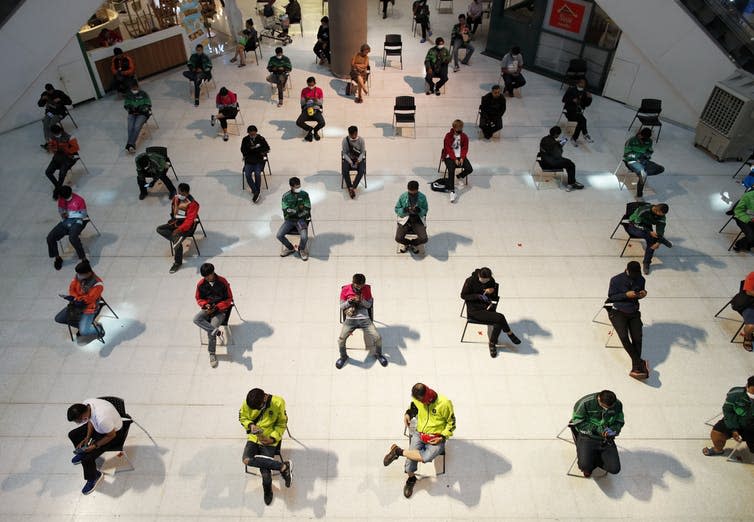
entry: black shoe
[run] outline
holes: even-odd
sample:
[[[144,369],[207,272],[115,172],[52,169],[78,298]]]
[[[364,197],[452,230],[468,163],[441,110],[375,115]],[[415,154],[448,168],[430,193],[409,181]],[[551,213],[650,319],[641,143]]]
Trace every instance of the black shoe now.
[[[264,487],[264,501],[266,505],[270,505],[272,503],[273,497],[273,492],[271,486],[266,486],[268,487]]]
[[[403,493],[405,498],[410,498],[412,495],[414,486],[417,480],[415,476],[413,476],[408,478],[404,487]]]
[[[342,369],[343,365],[344,366],[348,359],[348,357],[341,357],[335,362],[336,369]]]
[[[194,106],[197,107],[199,106],[199,100],[197,97],[194,101]]]
[[[252,197],[252,202],[256,203],[258,200],[260,196],[260,193],[258,192],[256,193],[254,193]]]
[[[316,130],[313,134],[314,140],[318,141],[322,138]]]
[[[495,343],[491,342],[489,344],[489,349],[490,355],[492,358],[496,358],[498,354],[497,347]]]
[[[399,456],[399,452],[403,453],[397,445],[393,444],[390,448],[389,452],[384,456],[383,461],[384,466],[390,465],[393,461],[397,460]]]
[[[286,470],[284,471],[281,470],[281,474],[284,480],[286,488],[290,488],[291,483],[292,479],[292,471],[293,465],[291,459],[285,462],[286,466]]]
[[[669,248],[672,248],[672,243],[664,237],[657,238],[659,242]]]
[[[507,334],[510,340],[513,344],[517,345],[521,343],[521,340],[512,332]]]
[[[649,275],[650,271],[651,271],[649,263],[644,263],[643,266],[643,271],[644,275]]]
[[[142,200],[146,198],[148,194],[147,192],[141,192],[139,195],[139,200]]]
[[[181,265],[177,263],[174,263],[171,267],[169,271],[169,273],[173,274],[179,270]]]
[[[584,188],[584,187],[585,186],[578,182],[574,182],[572,185],[572,188],[578,190],[580,190]]]
[[[55,258],[54,262],[54,266],[55,270],[59,270],[62,268],[63,262],[62,258],[58,256],[58,257]]]
[[[440,97],[441,93],[440,89],[436,89],[435,91],[435,95]]]
[[[383,367],[386,367],[388,364],[388,360],[381,354],[377,355],[375,355],[375,357]]]
[[[305,140],[308,142],[312,142],[313,138],[313,134],[310,130],[305,137]]]
[[[47,143],[43,143],[45,144],[40,144],[40,147],[47,151],[49,146],[48,145]]]

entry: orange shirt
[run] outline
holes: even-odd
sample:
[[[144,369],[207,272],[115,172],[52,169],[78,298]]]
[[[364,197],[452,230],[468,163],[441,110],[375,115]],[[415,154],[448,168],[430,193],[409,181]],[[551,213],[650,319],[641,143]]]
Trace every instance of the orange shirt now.
[[[754,292],[754,272],[750,272],[747,276],[744,281],[743,290],[746,292]]]

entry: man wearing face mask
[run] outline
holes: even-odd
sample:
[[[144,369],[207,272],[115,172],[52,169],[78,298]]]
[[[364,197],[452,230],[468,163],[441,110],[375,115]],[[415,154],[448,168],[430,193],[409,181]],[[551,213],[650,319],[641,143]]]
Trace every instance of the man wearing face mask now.
[[[268,143],[264,137],[258,134],[257,126],[251,125],[247,129],[247,135],[242,139],[241,148],[244,162],[243,173],[252,193],[252,202],[256,203],[260,196],[261,189],[262,173],[270,148]]]
[[[309,142],[313,140],[319,141],[321,138],[319,132],[326,124],[323,115],[323,93],[322,89],[316,86],[316,79],[313,77],[308,77],[306,81],[308,86],[302,89],[300,97],[301,113],[296,121],[296,125],[306,132],[305,140]],[[314,128],[311,127],[305,122],[314,121],[316,124]]]
[[[311,203],[308,193],[302,190],[300,179],[296,177],[289,178],[290,191],[286,192],[282,198],[282,207],[284,220],[276,236],[283,246],[280,255],[281,257],[285,257],[293,253],[298,250],[300,258],[304,261],[308,261],[308,252],[306,248],[308,237],[308,225],[311,218]],[[297,249],[289,242],[286,235],[296,230],[300,237],[300,242]]]
[[[267,78],[268,82],[277,86],[278,94],[278,107],[282,107],[283,103],[284,91],[290,73],[292,69],[292,65],[290,59],[284,55],[282,47],[275,48],[275,55],[271,57],[268,63],[267,69],[270,73]]]
[[[368,349],[371,344],[374,348],[374,356],[384,368],[389,363],[382,353],[382,339],[373,322],[370,313],[373,303],[373,299],[371,291],[371,286],[365,283],[365,275],[357,273],[353,275],[352,284],[342,286],[340,297],[340,308],[344,317],[341,331],[338,341],[340,356],[335,365],[337,369],[341,369],[348,360],[346,341],[355,329],[363,329],[364,338]]]
[[[194,84],[194,104],[197,108],[199,105],[200,91],[202,82],[211,80],[212,76],[212,63],[209,57],[203,51],[203,46],[199,43],[195,49],[195,53],[191,55],[187,63],[188,71],[184,71],[182,74]]]
[[[143,126],[151,115],[151,101],[147,93],[139,88],[138,82],[135,79],[131,81],[129,89],[125,96],[124,105],[124,109],[128,112],[127,139],[126,150],[130,153],[135,153],[135,145],[141,130]]]
[[[585,478],[589,478],[595,468],[600,467],[608,473],[615,474],[619,473],[621,468],[618,452],[614,439],[619,435],[624,423],[622,404],[617,398],[614,392],[606,389],[598,393],[589,394],[583,397],[575,404],[570,424],[574,437],[577,453],[577,463]]]
[[[584,79],[579,79],[575,86],[569,87],[562,98],[567,120],[578,122],[572,136],[572,144],[578,148],[578,139],[583,131],[585,140],[589,143],[594,143],[587,129],[587,121],[584,115],[583,110],[591,105],[592,101],[592,97],[590,93],[585,90],[586,82]]]
[[[638,379],[646,379],[649,375],[649,369],[646,361],[641,358],[642,350],[642,325],[639,300],[646,297],[645,280],[641,274],[641,264],[635,260],[628,263],[625,271],[611,278],[606,303],[612,303],[612,308],[608,308],[608,316],[625,350],[631,359],[632,367],[629,376]]]
[[[425,93],[429,95],[433,93],[440,97],[441,89],[448,80],[448,68],[451,58],[450,52],[445,47],[445,43],[443,38],[439,37],[435,41],[435,46],[430,48],[426,55],[424,62],[426,73],[425,79],[428,89]],[[438,82],[434,84],[433,78],[439,78]]]
[[[173,198],[176,193],[175,187],[167,174],[168,168],[165,158],[160,154],[152,152],[144,152],[135,157],[135,163],[137,171],[137,182],[139,189],[139,200],[145,199],[148,194],[148,188],[152,187],[159,179],[169,191],[169,198]],[[146,182],[147,178],[151,178],[151,182]]]
[[[501,331],[505,333],[513,344],[520,344],[521,340],[513,333],[504,315],[496,311],[497,305],[499,301],[498,286],[492,275],[491,270],[485,266],[474,271],[465,281],[461,293],[461,297],[466,304],[468,318],[477,321],[482,324],[492,325],[488,344],[491,358],[497,357],[497,342]]]
[[[52,125],[59,123],[65,117],[67,113],[66,105],[71,105],[72,101],[69,96],[62,91],[54,88],[53,84],[45,84],[45,90],[42,92],[38,101],[38,106],[44,108],[44,116],[42,120],[45,143],[40,146],[46,150],[49,148],[49,142],[53,134],[51,129]]]
[[[76,138],[66,133],[60,123],[56,123],[50,127],[52,135],[48,143],[47,150],[53,153],[53,157],[44,173],[53,184],[55,189],[62,187],[67,173],[77,160],[77,154],[80,149]],[[54,190],[53,192],[53,199],[57,199]],[[57,180],[54,175],[57,170],[58,172]]]
[[[166,224],[157,227],[156,232],[166,239],[170,241],[174,256],[174,262],[169,271],[171,274],[179,270],[182,264],[183,254],[183,241],[186,237],[195,227],[195,223],[198,216],[199,204],[190,193],[190,186],[185,183],[180,183],[178,187],[178,194],[172,197],[170,219]]]
[[[92,336],[96,335],[98,339],[103,340],[105,334],[104,327],[93,322],[104,287],[102,281],[93,271],[90,264],[86,259],[76,265],[75,269],[76,275],[72,280],[69,286],[69,294],[60,296],[69,301],[68,305],[55,316],[55,322],[61,324],[72,324],[78,320],[78,329],[77,336]]]
[[[424,244],[428,242],[425,219],[428,212],[428,203],[425,195],[419,191],[419,183],[413,180],[408,182],[406,191],[399,198],[395,206],[395,212],[398,219],[395,239],[398,244],[398,253],[405,253],[409,247],[414,254],[424,255]],[[409,240],[405,237],[409,234],[414,234],[417,238]]]
[[[445,184],[445,188],[450,194],[450,202],[452,203],[456,201],[455,184],[455,179],[458,178],[458,184],[462,187],[466,182],[466,177],[474,171],[467,157],[469,140],[467,135],[463,131],[463,122],[457,119],[452,122],[452,127],[449,132],[445,135],[443,143],[443,156],[445,165],[447,169],[447,176]],[[460,168],[461,172],[456,175],[455,171]]]
[[[342,160],[342,177],[349,193],[350,198],[354,199],[356,194],[355,190],[367,170],[365,161],[366,153],[364,139],[358,135],[358,129],[355,125],[348,128],[348,135],[343,138],[341,150]],[[356,170],[357,174],[352,182],[350,174],[351,170]]]
[[[716,423],[712,429],[710,434],[713,446],[703,448],[703,454],[707,456],[718,456],[724,454],[724,448],[727,440],[732,438],[737,442],[745,441],[750,452],[754,453],[754,376],[750,376],[747,381],[746,386],[734,387],[729,390],[722,408],[724,417]]]
[[[644,239],[646,242],[645,252],[643,262],[643,271],[646,276],[650,273],[650,267],[653,256],[656,251],[662,244],[671,249],[672,243],[665,238],[666,216],[669,211],[669,207],[666,203],[656,204],[643,203],[633,212],[629,218],[630,222],[626,228],[627,231],[632,237]]]
[[[48,234],[47,241],[49,257],[54,259],[54,268],[60,271],[63,261],[59,254],[58,241],[67,235],[80,260],[85,260],[86,256],[79,236],[85,225],[85,221],[88,217],[85,200],[73,192],[70,186],[63,186],[57,190],[58,200],[58,210],[61,220]]]
[[[71,461],[74,465],[81,464],[86,482],[81,492],[85,495],[91,494],[103,477],[103,473],[97,470],[96,460],[99,456],[113,448],[121,447],[127,434],[127,430],[123,430],[123,420],[114,405],[105,399],[97,399],[91,398],[80,403],[72,404],[67,411],[67,420],[81,425],[69,432],[68,436],[74,446],[74,456]]]
[[[195,294],[196,301],[201,310],[193,319],[194,324],[206,332],[208,337],[208,347],[210,367],[216,368],[218,364],[216,356],[216,339],[223,334],[220,326],[224,323],[233,304],[233,296],[231,288],[227,280],[215,273],[213,263],[203,263],[200,268],[200,273],[202,277],[197,284]]]
[[[446,397],[441,395],[422,383],[417,383],[411,389],[411,402],[404,415],[404,424],[409,430],[409,448],[404,450],[394,443],[382,461],[386,467],[402,456],[406,459],[405,468],[408,478],[404,487],[404,496],[409,499],[412,495],[414,486],[417,480],[415,474],[418,468],[418,462],[428,463],[444,453],[445,443],[453,434],[456,427],[456,420],[452,402]]]
[[[475,48],[470,42],[471,37],[469,28],[467,24],[465,14],[458,15],[458,23],[453,26],[451,34],[451,39],[452,55],[454,63],[454,72],[460,70],[458,56],[460,48],[466,49],[465,58],[460,62],[465,65],[469,65],[469,61],[474,52]]]
[[[623,160],[625,164],[632,172],[636,173],[639,179],[637,183],[636,194],[637,199],[641,199],[643,195],[643,190],[647,177],[657,175],[664,172],[664,167],[654,162],[650,161],[653,153],[652,144],[652,128],[645,127],[625,143]]]

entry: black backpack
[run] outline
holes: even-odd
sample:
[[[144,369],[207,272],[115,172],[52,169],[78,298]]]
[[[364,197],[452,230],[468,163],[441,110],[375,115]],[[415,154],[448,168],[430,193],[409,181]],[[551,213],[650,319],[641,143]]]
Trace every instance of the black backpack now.
[[[430,183],[430,187],[432,191],[441,192],[447,192],[447,187],[446,183],[448,178],[443,177],[436,180]]]

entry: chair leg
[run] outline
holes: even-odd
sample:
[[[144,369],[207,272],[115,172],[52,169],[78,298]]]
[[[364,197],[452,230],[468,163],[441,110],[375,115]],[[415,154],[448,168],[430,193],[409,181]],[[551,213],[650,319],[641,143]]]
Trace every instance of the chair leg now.
[[[624,254],[632,238],[630,236],[626,241],[626,242],[621,253],[619,257],[623,257]]]
[[[732,250],[736,243],[742,235],[743,233],[744,232],[740,231],[739,232],[735,237],[729,246],[727,250],[730,251]]]
[[[464,342],[463,339],[464,341],[465,334],[469,323],[468,320],[467,320],[462,333],[461,337],[460,342]]]
[[[736,343],[736,340],[742,330],[743,330],[744,324],[743,322],[732,337],[730,341],[730,343]]]
[[[719,317],[719,316],[725,309],[727,307],[731,304],[732,300],[729,300],[714,316],[715,318]]]
[[[89,222],[95,230],[98,236],[101,236],[101,233],[97,227],[94,222],[91,218],[89,218]]]
[[[712,427],[713,427],[718,419],[722,417],[722,413],[719,413],[714,416],[710,418],[705,421],[705,425]]]
[[[198,246],[198,244],[195,238],[195,235],[192,235],[191,238],[196,249],[198,257],[199,256],[201,256],[200,250]]]
[[[615,234],[621,225],[622,223],[622,221],[619,221],[611,235],[610,234],[610,239],[613,239]]]
[[[69,336],[70,336],[71,342],[74,342],[74,338],[71,325],[69,324],[67,324]]]
[[[731,216],[721,228],[718,232],[718,233],[722,233],[722,232],[728,225],[732,220],[733,222],[734,217]]]

